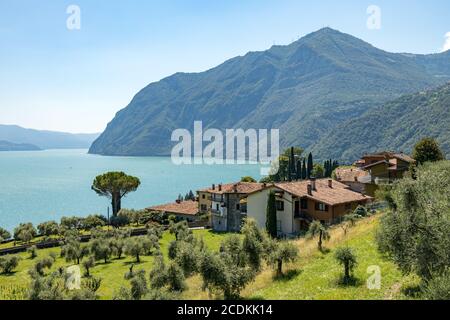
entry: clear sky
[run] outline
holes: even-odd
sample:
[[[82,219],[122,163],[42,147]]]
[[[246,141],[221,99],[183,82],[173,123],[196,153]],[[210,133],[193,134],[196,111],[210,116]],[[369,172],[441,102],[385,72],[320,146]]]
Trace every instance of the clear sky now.
[[[445,46],[445,36],[450,30],[450,0],[372,0],[312,1],[290,0],[98,0],[0,0],[0,124],[17,124],[25,127],[72,132],[98,132],[103,130],[116,112],[126,106],[137,92],[150,83],[177,72],[192,72],[203,71],[237,55],[242,55],[249,51],[264,50],[275,44],[287,44],[309,33],[326,26],[354,35],[382,49],[393,52],[434,53],[450,47],[450,36]],[[367,24],[367,9],[371,4],[381,8],[381,29],[368,29]],[[70,15],[65,12],[69,5],[77,5],[81,10],[79,30],[69,30],[65,24]]]

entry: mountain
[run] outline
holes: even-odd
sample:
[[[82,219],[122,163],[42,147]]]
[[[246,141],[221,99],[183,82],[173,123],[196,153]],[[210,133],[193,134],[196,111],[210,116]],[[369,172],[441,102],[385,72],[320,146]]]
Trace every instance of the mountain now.
[[[0,125],[0,140],[6,141],[17,144],[31,144],[43,149],[78,149],[89,148],[92,143],[100,134],[75,134],[59,132],[34,130],[35,129],[27,129],[14,125]]]
[[[0,151],[37,151],[41,150],[40,148],[34,145],[30,144],[20,144],[12,143],[8,141],[0,141]]]
[[[267,51],[253,52],[232,59],[210,70],[199,73],[178,73],[148,86],[140,91],[126,108],[118,112],[101,136],[94,142],[89,152],[94,154],[143,156],[150,155],[169,155],[174,144],[171,140],[172,130],[179,128],[192,129],[194,120],[203,120],[203,128],[245,128],[266,129],[279,128],[282,147],[293,145],[309,148],[335,127],[346,120],[357,117],[379,104],[392,100],[406,93],[411,93],[442,84],[450,79],[450,64],[449,53],[433,55],[417,55],[386,52],[350,35],[325,27],[287,46],[274,46]]]
[[[416,143],[424,137],[432,137],[436,138],[447,157],[450,157],[450,83],[438,88],[402,97],[373,109],[361,116],[347,121],[339,125],[317,143],[312,150],[313,154],[320,158],[330,157],[334,159],[340,159],[346,162],[353,161],[359,158],[363,153],[386,150],[392,150],[410,153]]]

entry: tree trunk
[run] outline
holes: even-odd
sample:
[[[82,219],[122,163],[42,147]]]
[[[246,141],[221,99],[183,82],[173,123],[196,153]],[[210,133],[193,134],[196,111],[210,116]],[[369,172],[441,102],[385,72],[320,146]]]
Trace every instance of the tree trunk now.
[[[348,262],[347,264],[346,262],[344,266],[345,270],[345,278],[346,280],[350,279],[349,268]]]
[[[116,217],[121,209],[121,200],[120,193],[113,193],[112,196],[112,204],[113,216]]]
[[[322,231],[321,230],[319,234],[319,238],[318,247],[321,252],[322,250]]]
[[[140,263],[140,257],[138,253],[136,256],[137,263]]]
[[[283,262],[282,259],[278,259],[277,264],[277,276],[281,276],[282,274],[282,266]]]

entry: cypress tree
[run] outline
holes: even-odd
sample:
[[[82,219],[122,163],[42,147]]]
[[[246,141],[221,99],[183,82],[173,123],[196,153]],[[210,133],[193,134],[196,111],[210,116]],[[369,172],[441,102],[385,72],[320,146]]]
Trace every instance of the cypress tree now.
[[[302,180],[302,163],[300,159],[297,160],[296,171],[296,176],[295,174],[296,180]]]
[[[272,190],[269,195],[267,206],[266,217],[266,229],[268,233],[272,238],[276,238],[277,236],[277,226],[276,205],[276,199],[275,194]]]
[[[302,170],[302,178],[304,181],[307,177],[306,163],[306,159],[304,157],[303,161]]]
[[[311,179],[311,176],[313,168],[313,158],[312,153],[309,153],[308,158],[307,175],[308,180],[310,177]]]

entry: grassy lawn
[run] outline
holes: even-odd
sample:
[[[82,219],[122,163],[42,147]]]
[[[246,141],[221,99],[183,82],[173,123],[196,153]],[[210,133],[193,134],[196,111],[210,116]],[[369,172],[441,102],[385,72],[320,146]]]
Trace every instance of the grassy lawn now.
[[[325,253],[319,252],[317,248],[317,240],[302,239],[295,241],[300,251],[300,256],[297,262],[284,267],[286,276],[281,279],[274,279],[274,273],[271,268],[266,267],[260,275],[241,293],[244,299],[271,299],[286,300],[309,299],[407,299],[400,289],[418,284],[418,279],[410,276],[403,276],[394,264],[383,257],[377,250],[374,239],[380,216],[375,216],[360,221],[345,234],[341,228],[337,226],[331,229],[331,240],[325,243]],[[135,259],[129,257],[125,257],[119,260],[113,260],[106,264],[99,261],[90,273],[103,279],[98,293],[102,299],[111,299],[120,287],[129,283],[123,277]],[[349,286],[340,285],[339,280],[343,270],[334,259],[334,251],[341,246],[349,246],[354,249],[358,260],[358,265],[355,270],[356,284]],[[0,287],[17,286],[26,288],[30,280],[27,272],[34,265],[34,260],[30,260],[27,253],[21,253],[22,260],[16,272],[11,276],[0,275]],[[181,298],[191,300],[217,298],[202,290],[202,282],[199,276],[194,276],[187,280],[188,290],[182,293]],[[212,250],[218,250],[220,243],[227,234],[217,234],[207,230],[194,230],[195,235],[203,238],[208,247]],[[366,269],[370,266],[380,266],[382,279],[380,290],[368,290],[366,283],[369,276]],[[152,266],[153,257],[142,257],[142,262],[135,266],[134,270],[144,269],[148,273]],[[165,231],[161,244],[162,251],[167,257],[167,248],[170,241],[174,240],[174,236]],[[38,250],[39,256],[45,256],[52,252],[56,252],[59,257],[60,248]],[[63,259],[58,258],[53,268],[55,270],[61,266],[70,266]]]
[[[377,226],[379,222],[379,216],[362,220],[345,235],[342,229],[338,227],[333,228],[331,232],[331,240],[325,243],[326,253],[318,252],[316,241],[302,239],[297,241],[300,251],[300,257],[297,263],[290,265],[285,272],[287,276],[282,279],[273,281],[273,271],[267,270],[260,275],[253,284],[244,291],[244,297],[252,299],[310,300],[326,299],[337,300],[403,299],[407,298],[402,292],[401,287],[412,285],[418,281],[415,277],[405,277],[392,262],[385,259],[377,250],[374,239]],[[357,280],[354,286],[343,286],[338,283],[344,269],[336,261],[334,257],[335,249],[341,246],[348,246],[354,249],[358,260],[358,265],[355,270],[354,275]],[[367,274],[367,267],[376,265],[380,267],[382,277],[380,290],[368,290],[366,283],[371,274]]]

